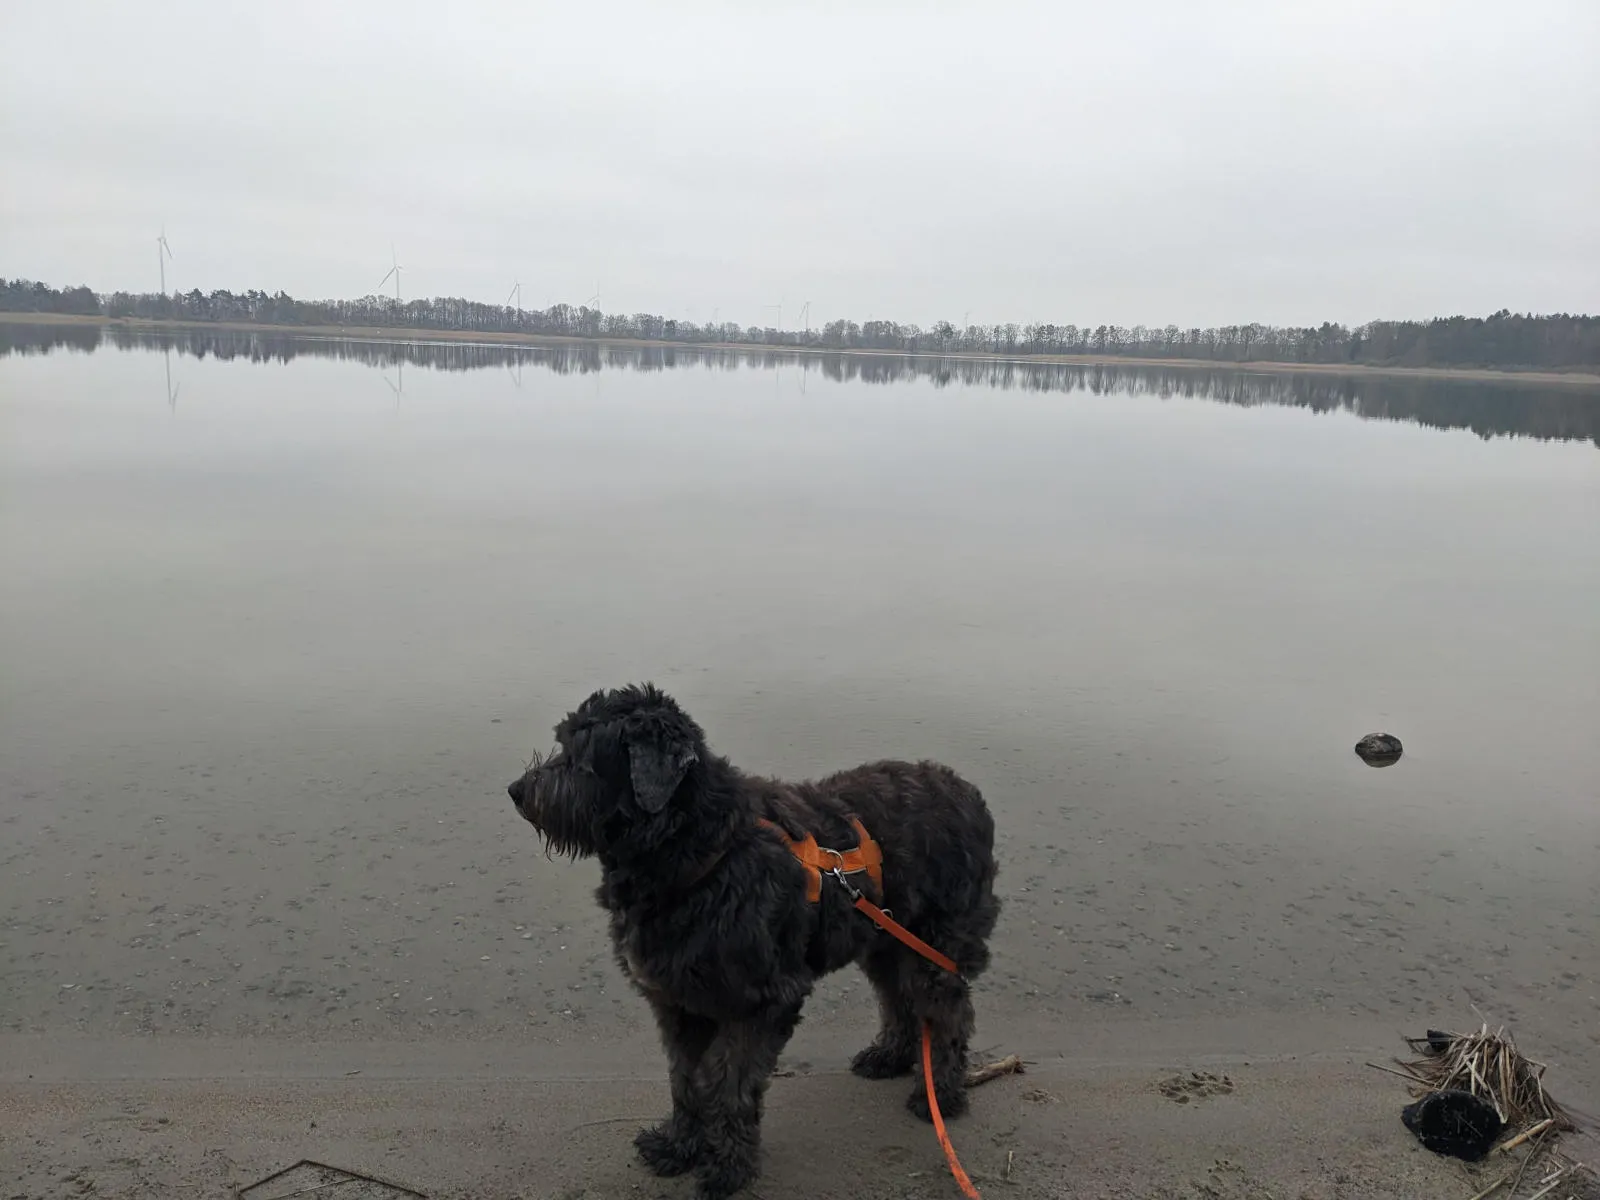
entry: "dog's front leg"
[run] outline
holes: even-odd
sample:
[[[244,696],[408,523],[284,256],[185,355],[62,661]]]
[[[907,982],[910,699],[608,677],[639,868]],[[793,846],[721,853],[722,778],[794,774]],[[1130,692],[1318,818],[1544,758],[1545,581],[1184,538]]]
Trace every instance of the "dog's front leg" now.
[[[694,1080],[702,1108],[704,1148],[697,1172],[701,1200],[722,1200],[751,1183],[759,1173],[760,1126],[766,1088],[778,1058],[799,1021],[800,1004],[753,1018],[721,1024],[702,1058]]]
[[[648,1168],[659,1176],[675,1176],[693,1169],[702,1159],[704,1152],[704,1128],[695,1083],[695,1074],[717,1030],[716,1022],[660,1000],[652,999],[651,1004],[668,1059],[672,1106],[670,1117],[657,1126],[641,1130],[635,1139],[635,1146]]]

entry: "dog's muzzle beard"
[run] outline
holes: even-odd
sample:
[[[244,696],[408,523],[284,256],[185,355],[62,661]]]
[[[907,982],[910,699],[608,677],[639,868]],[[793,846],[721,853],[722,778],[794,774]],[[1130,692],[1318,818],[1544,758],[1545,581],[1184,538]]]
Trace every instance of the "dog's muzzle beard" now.
[[[593,794],[597,781],[567,768],[558,761],[535,762],[521,778],[510,784],[507,790],[517,811],[536,829],[550,854],[579,858],[600,854],[606,843]]]

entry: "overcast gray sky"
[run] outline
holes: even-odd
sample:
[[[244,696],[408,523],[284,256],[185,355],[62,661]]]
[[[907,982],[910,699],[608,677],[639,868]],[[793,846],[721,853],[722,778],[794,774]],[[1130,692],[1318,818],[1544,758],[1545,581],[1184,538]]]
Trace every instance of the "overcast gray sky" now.
[[[987,5],[943,2],[475,3],[5,0],[0,9],[0,274],[134,291],[157,288],[155,237],[164,223],[174,255],[168,286],[283,289],[306,298],[370,293],[398,248],[405,295],[453,294],[500,302],[519,276],[528,308],[601,295],[601,308],[768,323],[780,301],[787,326],[809,298],[813,318],[1142,323],[1308,322],[1511,309],[1600,311],[1600,4],[1492,0]]]

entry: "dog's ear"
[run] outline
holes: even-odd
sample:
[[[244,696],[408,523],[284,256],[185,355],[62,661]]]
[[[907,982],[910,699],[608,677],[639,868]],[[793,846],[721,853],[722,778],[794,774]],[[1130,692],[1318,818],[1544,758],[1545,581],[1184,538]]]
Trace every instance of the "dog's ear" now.
[[[659,723],[648,722],[627,730],[625,737],[635,798],[640,808],[651,814],[659,813],[667,804],[698,757],[692,743],[663,729]]]

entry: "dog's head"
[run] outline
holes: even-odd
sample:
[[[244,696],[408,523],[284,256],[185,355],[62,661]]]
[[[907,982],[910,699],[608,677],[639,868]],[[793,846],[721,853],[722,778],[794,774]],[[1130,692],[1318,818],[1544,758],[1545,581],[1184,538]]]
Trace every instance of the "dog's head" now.
[[[555,727],[556,747],[547,758],[537,758],[507,790],[518,812],[537,829],[550,850],[576,858],[646,847],[680,824],[683,814],[674,811],[674,797],[708,754],[702,730],[675,702],[651,684],[594,693]]]

